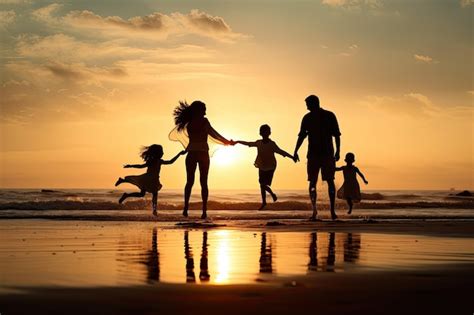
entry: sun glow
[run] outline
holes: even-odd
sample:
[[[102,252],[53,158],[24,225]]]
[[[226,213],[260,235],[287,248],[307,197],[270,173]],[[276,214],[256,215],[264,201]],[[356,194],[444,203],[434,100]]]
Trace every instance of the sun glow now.
[[[235,147],[229,146],[224,146],[226,147],[222,147],[218,148],[212,157],[212,161],[217,165],[222,166],[227,166],[233,164],[237,160],[238,152]]]

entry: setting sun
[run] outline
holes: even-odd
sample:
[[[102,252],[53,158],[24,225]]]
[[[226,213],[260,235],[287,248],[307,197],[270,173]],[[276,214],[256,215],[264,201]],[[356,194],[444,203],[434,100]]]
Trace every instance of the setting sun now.
[[[236,162],[238,155],[239,157],[239,151],[234,147],[230,146],[226,146],[224,147],[219,147],[215,152],[211,159],[215,164],[216,165],[223,166],[227,166],[232,164]]]

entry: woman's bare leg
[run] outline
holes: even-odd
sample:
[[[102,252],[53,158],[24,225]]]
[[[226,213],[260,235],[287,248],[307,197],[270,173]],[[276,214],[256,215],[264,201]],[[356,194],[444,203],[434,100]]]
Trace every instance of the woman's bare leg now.
[[[154,192],[156,193],[153,193],[152,198],[152,203],[153,215],[156,216],[157,216],[157,204],[158,192]]]
[[[185,198],[184,203],[183,216],[187,217],[188,215],[189,206],[189,202],[195,178],[195,173],[197,165],[197,161],[191,153],[188,153],[187,157],[186,158],[186,167],[187,181],[185,186],[184,195]]]
[[[208,155],[205,159],[199,161],[200,176],[201,192],[203,206],[203,210],[201,218],[203,219],[207,218],[207,205],[209,192],[208,189],[208,176],[210,164],[210,160]]]

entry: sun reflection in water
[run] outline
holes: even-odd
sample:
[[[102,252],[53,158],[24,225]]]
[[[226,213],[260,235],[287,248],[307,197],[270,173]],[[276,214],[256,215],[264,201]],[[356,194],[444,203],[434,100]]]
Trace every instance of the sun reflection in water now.
[[[225,230],[216,232],[217,239],[216,250],[217,266],[216,274],[215,283],[220,284],[224,284],[229,282],[229,275],[231,268],[232,255],[230,249],[230,232]]]

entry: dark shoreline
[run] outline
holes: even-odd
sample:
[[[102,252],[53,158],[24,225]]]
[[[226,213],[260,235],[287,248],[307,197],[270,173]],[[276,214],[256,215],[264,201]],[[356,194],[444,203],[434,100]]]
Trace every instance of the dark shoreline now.
[[[450,314],[471,314],[474,305],[471,294],[474,283],[474,265],[443,266],[417,271],[397,271],[349,273],[317,273],[303,277],[282,278],[274,284],[263,283],[247,285],[186,285],[157,283],[153,285],[143,286],[80,288],[50,287],[18,288],[20,291],[16,293],[0,293],[0,311],[4,314],[172,314],[293,314]]]

